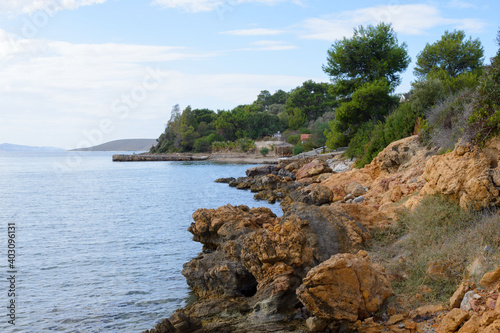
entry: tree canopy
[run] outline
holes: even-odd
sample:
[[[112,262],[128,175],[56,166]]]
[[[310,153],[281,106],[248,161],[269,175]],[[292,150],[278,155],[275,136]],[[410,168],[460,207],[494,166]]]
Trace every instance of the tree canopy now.
[[[361,86],[366,83],[385,78],[391,87],[395,87],[400,84],[401,78],[399,73],[405,70],[408,66],[411,60],[408,54],[406,43],[398,44],[398,40],[394,31],[390,24],[381,23],[376,26],[360,27],[354,30],[354,35],[350,38],[345,38],[334,43],[328,53],[327,60],[327,64],[323,66],[323,71],[330,76],[334,85],[335,92],[341,96],[348,96]]]
[[[472,40],[472,38],[466,39],[465,31],[459,30],[454,30],[453,32],[445,31],[441,39],[432,44],[426,44],[425,48],[418,54],[416,66],[414,70],[414,74],[420,77],[424,77],[431,73],[441,70],[446,71],[449,76],[454,77],[467,72],[472,72],[478,70],[483,66],[484,52],[482,45],[479,39]]]

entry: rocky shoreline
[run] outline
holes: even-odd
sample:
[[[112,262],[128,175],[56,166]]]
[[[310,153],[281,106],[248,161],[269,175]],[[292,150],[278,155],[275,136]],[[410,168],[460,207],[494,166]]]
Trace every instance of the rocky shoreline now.
[[[268,209],[226,205],[215,209],[198,209],[193,215],[193,222],[189,228],[194,240],[203,244],[203,253],[184,265],[182,273],[198,299],[159,324],[146,333],[181,332],[472,332],[500,332],[500,269],[486,274],[480,282],[481,289],[465,281],[453,296],[448,307],[429,305],[406,312],[387,306],[387,301],[394,293],[390,283],[396,279],[368,254],[373,230],[386,228],[394,224],[397,209],[401,207],[414,208],[427,195],[441,193],[458,202],[463,208],[481,209],[499,205],[500,173],[498,162],[500,155],[500,142],[495,140],[482,149],[460,145],[452,153],[440,155],[421,146],[417,137],[410,137],[391,144],[363,169],[351,169],[352,162],[343,160],[338,156],[318,156],[302,160],[285,162],[248,169],[245,177],[217,179],[230,186],[255,192],[255,198],[272,202],[281,201],[283,216],[278,217]]]

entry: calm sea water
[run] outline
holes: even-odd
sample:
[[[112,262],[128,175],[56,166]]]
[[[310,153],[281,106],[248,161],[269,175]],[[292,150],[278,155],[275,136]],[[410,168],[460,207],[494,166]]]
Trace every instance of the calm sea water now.
[[[192,241],[192,235],[186,230],[192,221],[191,215],[198,208],[214,208],[227,204],[245,204],[251,207],[266,206],[281,215],[280,206],[254,201],[252,193],[212,182],[218,177],[241,176],[250,165],[168,162],[112,163],[110,153],[0,153],[0,277],[0,332],[139,332],[153,327],[160,320],[171,315],[175,309],[184,305],[190,291],[181,273],[182,265],[200,252],[201,245]],[[16,237],[15,326],[8,324],[8,292],[7,223],[15,223]]]

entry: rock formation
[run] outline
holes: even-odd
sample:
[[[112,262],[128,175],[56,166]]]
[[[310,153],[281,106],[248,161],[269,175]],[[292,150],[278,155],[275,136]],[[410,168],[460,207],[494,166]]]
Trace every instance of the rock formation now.
[[[347,253],[337,254],[310,270],[302,284],[297,290],[298,298],[313,315],[317,317],[332,320],[346,320],[352,322],[370,317],[378,310],[382,304],[392,293],[392,288],[381,266],[371,263],[364,251],[360,251],[357,255]]]
[[[450,312],[440,306],[425,306],[406,314],[388,309],[382,317],[375,315],[392,292],[390,282],[383,268],[370,260],[364,250],[371,241],[371,231],[392,225],[399,207],[413,208],[426,195],[442,193],[466,208],[480,209],[500,205],[500,140],[491,140],[482,149],[459,145],[453,152],[441,156],[421,145],[417,135],[391,143],[364,169],[350,169],[351,161],[323,156],[248,169],[245,177],[218,179],[231,186],[256,192],[255,198],[272,202],[281,201],[284,216],[278,217],[268,209],[226,205],[215,209],[199,209],[193,215],[194,222],[189,228],[194,240],[203,244],[203,252],[184,265],[182,273],[199,300],[159,323],[151,332],[323,332],[354,331],[362,333],[389,332],[500,332],[500,268],[485,275],[481,281],[482,289],[465,280],[450,300]]]

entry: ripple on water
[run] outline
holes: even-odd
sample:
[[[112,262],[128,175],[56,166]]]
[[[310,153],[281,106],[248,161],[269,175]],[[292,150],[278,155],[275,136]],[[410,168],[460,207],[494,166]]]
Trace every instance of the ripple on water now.
[[[189,289],[181,272],[183,264],[196,256],[201,249],[201,245],[192,241],[192,235],[186,230],[192,221],[192,213],[198,208],[215,208],[228,203],[271,207],[278,214],[279,206],[255,201],[251,192],[237,190],[226,185],[213,183],[214,179],[226,176],[241,176],[249,166],[242,165],[158,162],[154,163],[112,163],[109,153],[84,154],[81,165],[58,174],[54,172],[54,163],[64,163],[67,154],[22,155],[0,155],[0,219],[16,222],[19,255],[16,262],[19,269],[16,328],[8,332],[136,332],[151,328],[162,318],[167,317],[189,297]],[[8,325],[0,320],[0,332],[5,332]],[[5,233],[1,233],[0,242],[5,243]]]

